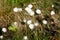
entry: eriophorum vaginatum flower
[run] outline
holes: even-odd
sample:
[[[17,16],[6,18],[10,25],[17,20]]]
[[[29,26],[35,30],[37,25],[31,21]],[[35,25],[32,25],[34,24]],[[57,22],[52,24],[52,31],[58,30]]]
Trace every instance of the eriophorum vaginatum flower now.
[[[34,16],[35,12],[34,14],[34,11],[32,11],[28,14],[30,14],[30,16]]]
[[[45,20],[41,21],[44,23],[42,24],[47,24],[47,21]]]
[[[52,4],[52,9],[54,6],[54,4]]]
[[[18,25],[18,23],[17,22],[14,22],[13,21],[12,26],[17,27]]]
[[[28,20],[27,23],[28,25],[32,23],[32,20]]]
[[[13,8],[14,13],[15,12],[18,12],[19,11],[17,7]]]
[[[32,31],[34,29],[35,25],[33,24],[29,24],[29,27]]]
[[[34,16],[34,14],[35,14],[33,10],[28,7],[25,8],[25,9],[28,13],[30,16]]]
[[[55,15],[55,11],[51,11],[51,15]]]
[[[26,24],[27,21],[24,17],[23,22],[25,22]]]
[[[29,3],[28,8],[32,8],[33,6],[34,5],[30,4]]]
[[[24,40],[28,40],[28,37],[26,36],[23,37]]]
[[[40,24],[37,22],[33,24],[36,26],[38,26]]]
[[[3,35],[2,36],[1,34],[0,39],[3,39]]]
[[[22,10],[22,8],[18,8],[18,11],[21,12]]]
[[[36,9],[36,13],[39,14],[41,14],[41,10],[40,9]]]
[[[2,28],[3,33],[4,32],[7,32],[7,29],[6,28]]]

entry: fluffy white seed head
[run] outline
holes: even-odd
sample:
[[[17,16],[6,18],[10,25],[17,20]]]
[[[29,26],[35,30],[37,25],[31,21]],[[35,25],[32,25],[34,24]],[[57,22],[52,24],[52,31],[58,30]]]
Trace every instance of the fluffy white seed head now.
[[[1,34],[0,39],[3,39],[3,35],[2,36]]]
[[[28,13],[30,16],[34,16],[35,12],[34,14],[34,11],[31,11],[33,10],[28,7],[25,8],[25,9]]]
[[[26,7],[25,10],[27,11],[31,8]]]
[[[34,16],[35,12],[34,14],[34,11],[32,11],[28,14],[31,16]]]
[[[14,25],[17,25],[17,22],[14,22]]]
[[[43,24],[47,24],[47,21],[45,20],[43,20]]]
[[[56,13],[53,11],[51,11],[51,15],[54,15]]]
[[[18,12],[19,11],[17,7],[13,8],[14,13],[15,12]]]
[[[13,22],[12,25],[13,27],[17,27],[18,25],[18,23],[17,22]]]
[[[24,36],[24,40],[27,40],[29,38],[26,36]]]
[[[22,8],[18,8],[18,11],[21,12],[22,10]]]
[[[36,26],[38,26],[40,24],[37,22],[33,24]]]
[[[3,33],[4,32],[7,32],[7,29],[6,28],[2,28]]]
[[[52,5],[52,9],[54,7],[53,3]]]
[[[27,23],[28,25],[32,23],[32,20],[28,20]]]
[[[41,10],[39,9],[37,9],[36,12],[37,14],[41,14]]]
[[[32,31],[34,28],[34,24],[29,24],[29,27]]]
[[[28,21],[26,19],[22,19],[24,20],[22,21],[26,23]]]
[[[26,7],[25,10],[29,13],[33,10],[28,7]]]
[[[31,8],[34,6],[31,4],[29,4],[28,7]]]

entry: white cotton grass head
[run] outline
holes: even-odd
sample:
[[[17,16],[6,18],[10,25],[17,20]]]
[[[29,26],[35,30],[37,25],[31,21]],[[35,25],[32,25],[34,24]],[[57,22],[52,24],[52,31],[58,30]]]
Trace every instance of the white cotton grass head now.
[[[28,20],[27,23],[28,25],[32,23],[32,20]]]
[[[32,31],[34,28],[34,24],[29,24],[29,27]]]
[[[23,39],[26,40],[29,38],[26,36],[24,36]]]
[[[1,34],[0,39],[3,39],[3,35],[2,36]]]
[[[33,24],[36,26],[38,26],[40,24],[37,22]]]
[[[31,10],[33,9],[28,8],[24,9],[27,11],[30,16],[34,16],[35,13],[33,13],[35,12]]]
[[[18,12],[19,11],[17,7],[13,8],[14,13],[15,12]]]
[[[53,11],[51,11],[51,15],[55,15],[55,12]]]
[[[27,7],[24,9],[29,13],[33,10]]]
[[[17,25],[19,23],[15,22],[14,21],[14,25]]]
[[[32,8],[33,6],[34,5],[30,4],[29,3],[28,8]]]
[[[24,17],[23,22],[25,22],[26,24],[27,21]]]
[[[36,13],[39,14],[41,14],[41,10],[40,9],[36,9]]]
[[[22,10],[22,8],[18,8],[18,11],[21,12]]]
[[[7,32],[7,29],[6,28],[2,28],[3,33],[4,32]]]
[[[28,7],[25,8],[25,9],[30,16],[34,16],[34,14],[35,14],[33,10]]]
[[[18,25],[18,23],[17,22],[13,22],[12,25],[13,27],[17,27]]]
[[[52,4],[52,9],[54,6],[54,4]]]
[[[45,20],[41,21],[44,23],[42,24],[47,24],[47,21]]]
[[[30,8],[26,7],[25,9],[26,11],[30,10]]]
[[[34,14],[34,11],[32,11],[28,14],[31,16],[34,16],[35,12]]]

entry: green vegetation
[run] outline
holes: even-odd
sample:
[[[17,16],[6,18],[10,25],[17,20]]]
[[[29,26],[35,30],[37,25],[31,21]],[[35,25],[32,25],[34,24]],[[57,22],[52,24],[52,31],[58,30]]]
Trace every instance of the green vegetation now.
[[[23,39],[25,35],[26,36],[28,37],[28,40],[60,40],[60,2],[59,0],[0,0],[0,26],[5,27],[6,27],[8,31],[7,32],[4,36],[4,34],[3,32],[4,38],[1,40],[25,40]],[[48,21],[48,24],[44,25],[46,24],[39,23],[39,26],[35,27],[32,31],[27,24],[28,23],[22,24],[20,23],[22,22],[24,18],[29,19],[30,19],[34,22],[33,23],[37,21],[39,21],[35,19],[38,17],[41,22],[45,17],[46,17]],[[42,10],[42,15],[37,15],[31,16],[28,14],[27,13],[25,10],[25,8],[30,4],[34,5],[33,6],[33,8],[32,8],[34,11],[39,8],[40,9]],[[13,11],[13,7],[14,9],[16,7],[21,8],[24,10],[21,12],[17,12],[17,13]],[[54,10],[56,14],[53,16],[52,17],[49,13],[53,10]],[[18,24],[17,28],[15,27],[16,26],[10,25],[16,21]],[[51,25],[51,19],[53,21],[54,19],[54,24]],[[54,5],[56,6],[52,8],[52,5]],[[58,20],[59,22],[57,22]],[[57,20],[57,21],[56,22],[56,20]],[[6,35],[8,36],[5,36]]]

